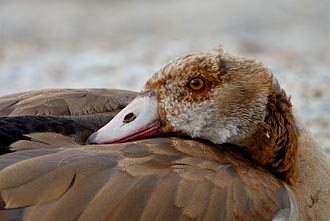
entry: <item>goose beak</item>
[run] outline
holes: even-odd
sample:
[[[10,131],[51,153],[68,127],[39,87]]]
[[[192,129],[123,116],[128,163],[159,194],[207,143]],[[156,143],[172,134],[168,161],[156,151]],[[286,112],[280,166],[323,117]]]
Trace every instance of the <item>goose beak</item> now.
[[[94,133],[88,138],[87,143],[92,144],[103,144],[118,143],[132,140],[159,134],[161,133],[163,124],[158,112],[158,102],[156,92],[152,91],[141,93],[138,97],[137,97],[128,105],[111,120],[110,122]]]

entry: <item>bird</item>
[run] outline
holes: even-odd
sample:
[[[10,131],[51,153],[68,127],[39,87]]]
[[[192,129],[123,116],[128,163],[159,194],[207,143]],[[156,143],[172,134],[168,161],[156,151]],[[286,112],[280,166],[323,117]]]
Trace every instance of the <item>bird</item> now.
[[[209,51],[189,54],[172,60],[149,79],[140,93],[121,91],[107,101],[96,104],[99,94],[93,94],[92,104],[85,110],[80,110],[86,105],[80,105],[79,96],[63,102],[61,95],[56,95],[59,105],[80,107],[76,111],[57,114],[56,105],[49,105],[45,108],[44,103],[52,104],[53,96],[38,92],[27,93],[33,95],[25,100],[25,95],[18,99],[11,96],[0,99],[0,114],[5,113],[0,124],[8,125],[0,135],[5,134],[1,140],[3,153],[0,157],[0,210],[0,217],[11,218],[16,216],[25,220],[328,220],[330,204],[330,175],[329,162],[319,146],[313,141],[312,136],[293,112],[290,99],[270,70],[254,59],[233,55],[224,51],[221,46]],[[98,111],[102,105],[115,106],[109,110]],[[32,106],[25,102],[30,99],[39,104]],[[55,130],[49,129],[52,122],[57,122]],[[115,100],[125,97],[119,105]],[[10,131],[16,131],[9,140]],[[91,91],[79,91],[88,95]],[[67,92],[69,97],[74,90]]]

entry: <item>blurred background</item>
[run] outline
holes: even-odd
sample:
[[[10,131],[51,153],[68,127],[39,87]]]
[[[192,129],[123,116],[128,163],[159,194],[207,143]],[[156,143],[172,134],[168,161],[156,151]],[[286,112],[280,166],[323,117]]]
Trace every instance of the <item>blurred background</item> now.
[[[148,77],[173,58],[187,53],[211,49],[221,43],[227,51],[242,55],[255,57],[266,64],[278,78],[281,84],[292,97],[293,103],[303,120],[312,131],[318,142],[322,144],[326,152],[330,155],[330,0],[285,0],[280,1],[246,0],[227,1],[223,0],[168,0],[164,1],[146,0],[96,0],[92,1],[82,0],[0,0],[0,96],[16,92],[45,88],[118,88],[134,90],[140,90]]]

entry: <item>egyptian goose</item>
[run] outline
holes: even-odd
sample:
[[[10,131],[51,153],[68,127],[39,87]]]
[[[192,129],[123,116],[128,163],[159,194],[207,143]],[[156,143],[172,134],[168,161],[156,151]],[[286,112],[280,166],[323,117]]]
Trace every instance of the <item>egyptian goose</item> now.
[[[208,52],[188,55],[171,62],[153,76],[146,84],[143,92],[107,124],[88,138],[88,143],[107,144],[82,146],[74,138],[65,136],[57,131],[27,134],[24,141],[18,136],[9,143],[7,150],[21,150],[0,156],[0,204],[5,208],[18,208],[0,213],[0,216],[22,216],[27,220],[328,220],[330,205],[329,198],[330,169],[327,159],[308,133],[293,115],[289,98],[269,70],[255,60],[231,55],[218,48]],[[38,125],[49,124],[46,116]],[[20,125],[21,131],[27,133],[29,128]],[[3,118],[3,122],[10,122],[13,118]],[[73,129],[76,124],[63,125]],[[77,118],[82,126],[86,121]],[[20,122],[16,117],[13,127]],[[154,138],[140,140],[150,135]],[[60,116],[59,121],[66,118]]]

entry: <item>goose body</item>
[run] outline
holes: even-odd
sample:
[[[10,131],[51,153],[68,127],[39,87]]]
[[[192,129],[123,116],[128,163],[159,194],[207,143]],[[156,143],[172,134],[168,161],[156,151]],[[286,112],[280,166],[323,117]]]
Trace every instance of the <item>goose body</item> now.
[[[311,136],[293,114],[289,98],[269,70],[255,60],[231,55],[218,48],[207,52],[188,55],[172,61],[152,77],[146,84],[143,92],[138,95],[134,92],[110,90],[58,90],[38,91],[0,98],[0,123],[8,126],[0,128],[1,145],[0,168],[0,210],[0,220],[24,219],[29,220],[330,220],[330,175],[329,162]],[[89,135],[88,142],[95,145],[83,145]]]

